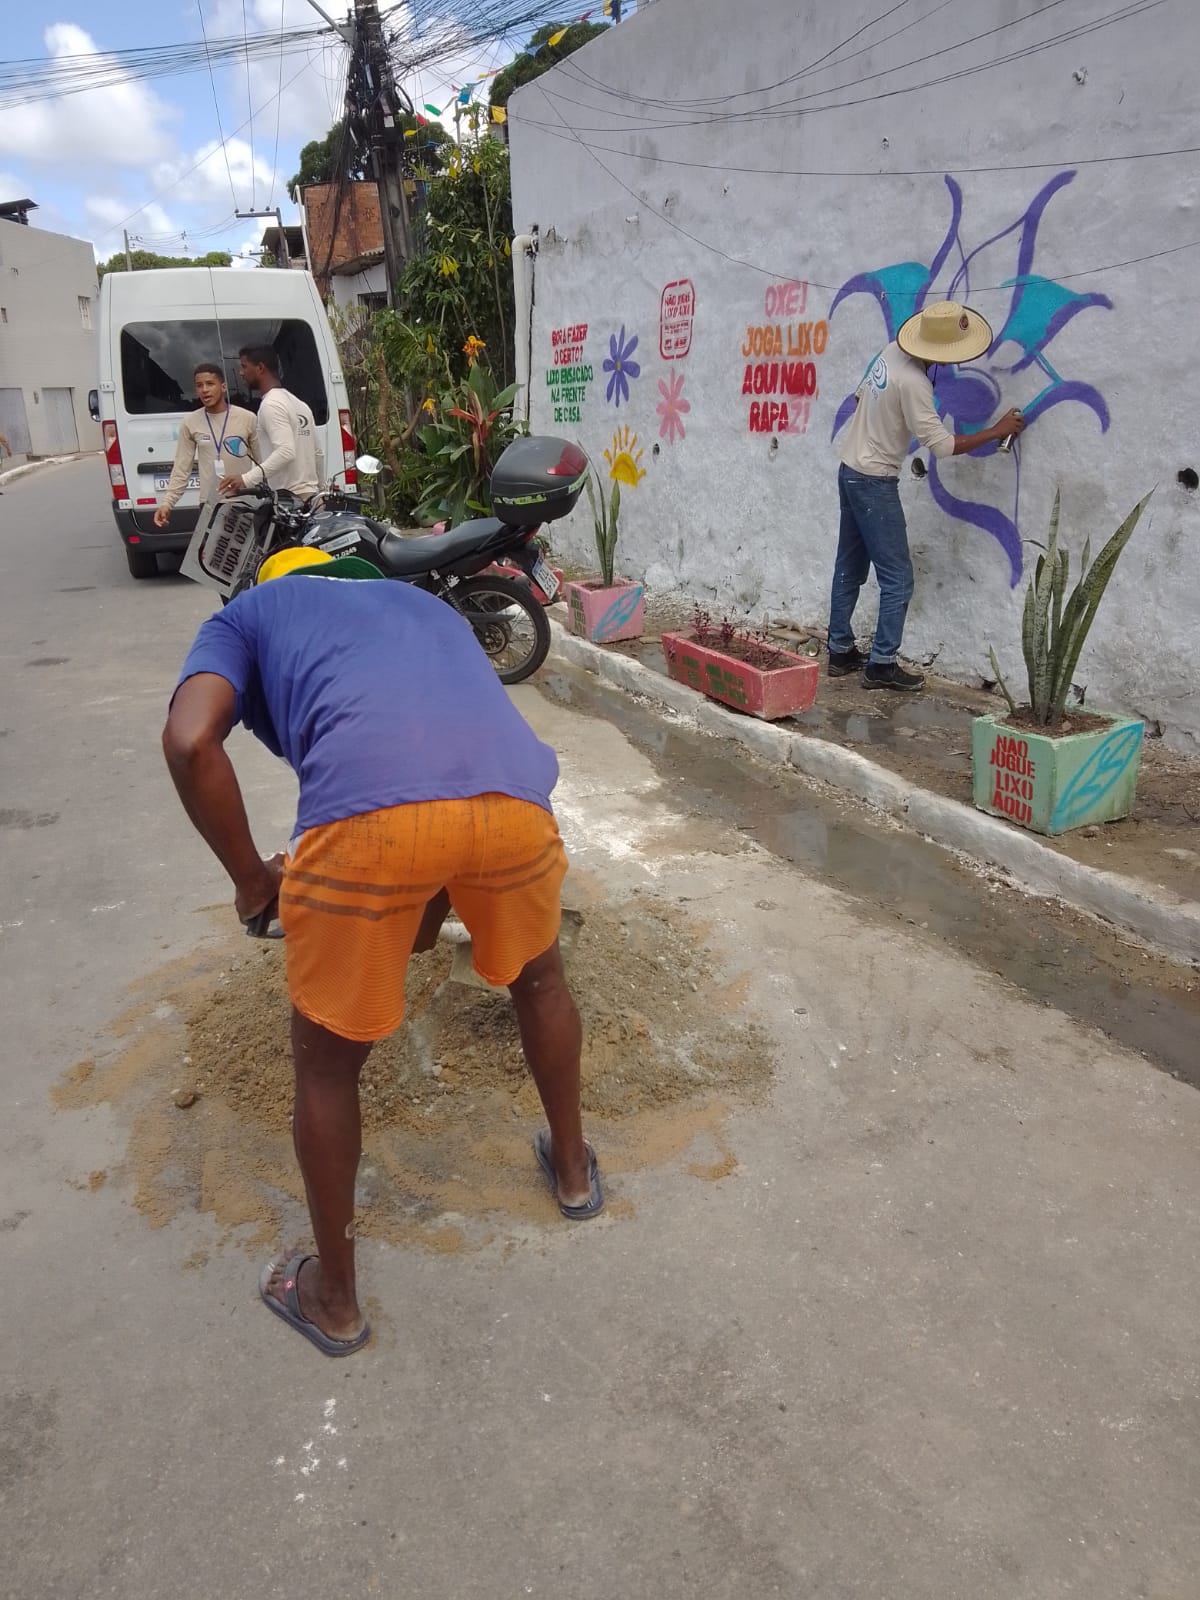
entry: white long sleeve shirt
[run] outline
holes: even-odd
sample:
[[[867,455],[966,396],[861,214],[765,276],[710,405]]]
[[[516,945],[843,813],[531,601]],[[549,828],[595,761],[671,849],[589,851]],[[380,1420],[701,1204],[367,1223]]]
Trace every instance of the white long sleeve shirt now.
[[[282,387],[275,387],[262,398],[257,416],[261,464],[249,468],[242,476],[247,489],[265,481],[272,490],[287,490],[301,498],[315,495],[321,489],[324,466],[313,414],[307,404]]]

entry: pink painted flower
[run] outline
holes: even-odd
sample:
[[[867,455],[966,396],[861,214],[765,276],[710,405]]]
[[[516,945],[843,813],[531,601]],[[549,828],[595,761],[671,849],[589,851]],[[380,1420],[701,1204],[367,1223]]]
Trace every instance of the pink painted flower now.
[[[660,436],[673,444],[677,439],[685,438],[684,416],[690,412],[690,402],[682,397],[684,374],[677,370],[672,372],[666,381],[659,380],[658,388],[662,398],[655,408],[660,419]]]

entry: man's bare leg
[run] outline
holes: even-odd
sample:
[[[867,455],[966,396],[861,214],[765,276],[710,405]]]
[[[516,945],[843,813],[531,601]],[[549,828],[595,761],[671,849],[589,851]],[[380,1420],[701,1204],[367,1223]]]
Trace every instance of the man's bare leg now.
[[[353,1230],[355,1181],[361,1152],[361,1124],[358,1087],[360,1073],[372,1045],[344,1039],[292,1010],[292,1041],[295,1072],[294,1146],[305,1184],[318,1259],[306,1264],[297,1287],[302,1313],[332,1338],[353,1339],[364,1323],[357,1303]],[[284,1295],[282,1269],[271,1277],[267,1290],[282,1302]]]
[[[451,909],[450,897],[447,890],[443,889],[427,903],[413,946],[414,953],[422,953],[431,950],[435,947],[443,924]]]
[[[589,1159],[582,1132],[580,1100],[580,1060],[582,1037],[580,1017],[566,982],[558,940],[548,950],[528,963],[510,988],[518,1021],[524,1053],[549,1123],[559,1199],[567,1205],[585,1204],[590,1196]]]

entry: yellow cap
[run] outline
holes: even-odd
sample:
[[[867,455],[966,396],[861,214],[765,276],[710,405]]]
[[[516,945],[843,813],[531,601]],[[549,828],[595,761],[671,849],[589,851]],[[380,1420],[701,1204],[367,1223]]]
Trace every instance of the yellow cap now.
[[[305,547],[292,547],[277,552],[266,560],[260,568],[256,580],[257,585],[302,569],[309,569],[333,561],[331,554],[323,550]]]

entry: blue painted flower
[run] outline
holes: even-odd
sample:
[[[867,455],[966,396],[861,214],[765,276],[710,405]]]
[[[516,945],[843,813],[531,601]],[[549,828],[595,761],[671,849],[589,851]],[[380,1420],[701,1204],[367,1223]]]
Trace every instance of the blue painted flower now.
[[[610,335],[609,345],[610,353],[603,363],[603,371],[610,374],[605,399],[619,407],[623,399],[628,402],[630,396],[629,381],[640,377],[640,364],[631,359],[638,345],[638,336],[634,335],[626,343],[626,330],[623,324],[618,335]]]
[[[1045,353],[1056,336],[1079,312],[1094,307],[1112,310],[1112,300],[1100,293],[1078,293],[1033,272],[1037,235],[1043,213],[1056,193],[1074,180],[1074,171],[1062,171],[1049,180],[1014,222],[968,252],[959,236],[963,209],[962,188],[947,174],[944,180],[952,202],[949,228],[931,263],[903,262],[851,277],[836,294],[829,315],[852,293],[869,293],[878,301],[889,342],[906,319],[937,299],[969,300],[974,258],[1013,235],[1017,235],[1017,274],[998,283],[1010,292],[1008,309],[986,358],[967,367],[948,366],[936,369],[935,398],[939,412],[952,431],[968,433],[981,430],[1014,401],[1002,397],[1001,379],[1037,366],[1047,380],[1035,397],[1021,406],[1027,429],[1052,407],[1071,400],[1091,408],[1105,432],[1110,420],[1106,399],[1091,385],[1061,377]],[[1014,455],[1015,466],[1012,514],[990,504],[964,500],[952,494],[942,480],[938,460],[930,458],[927,477],[934,500],[945,512],[987,532],[998,541],[1009,559],[1011,585],[1019,583],[1024,565],[1019,525],[1020,451]],[[833,429],[835,437],[854,411],[855,396],[849,395],[838,410]],[[1000,356],[1006,345],[1015,348],[1016,360]],[[994,443],[978,452],[981,456],[996,452]]]

